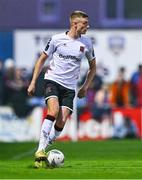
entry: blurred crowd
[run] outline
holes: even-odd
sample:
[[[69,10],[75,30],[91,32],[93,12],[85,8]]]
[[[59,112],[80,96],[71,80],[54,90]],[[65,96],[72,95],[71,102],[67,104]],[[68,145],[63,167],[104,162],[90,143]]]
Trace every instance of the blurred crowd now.
[[[32,72],[32,70],[30,71],[23,67],[24,68],[19,68],[15,66],[13,59],[8,58],[3,64],[3,61],[0,61],[0,106],[8,106],[12,107],[18,117],[25,117],[30,114],[30,113],[35,106],[44,106],[43,93],[43,85],[42,87],[44,72],[44,68],[40,75],[38,79],[36,91],[34,97],[29,97],[27,94],[27,89],[31,80]]]
[[[132,73],[130,80],[126,80],[126,71],[125,67],[121,67],[118,69],[117,76],[116,76],[114,81],[110,83],[106,83],[104,80],[104,76],[107,76],[106,70],[105,73],[96,73],[96,75],[89,89],[86,97],[81,100],[78,101],[78,107],[80,112],[85,108],[89,108],[97,119],[101,119],[103,115],[104,116],[109,115],[112,108],[121,107],[119,108],[134,107],[142,107],[142,64],[139,64],[136,71]],[[79,84],[80,87],[86,77],[85,76],[84,76]]]
[[[137,132],[137,127],[133,120],[129,115],[123,116],[121,112],[114,113],[114,110],[118,109],[142,107],[142,64],[138,64],[136,71],[132,73],[130,79],[126,79],[127,68],[123,67],[118,68],[117,76],[113,79],[115,80],[110,83],[106,83],[106,81],[104,81],[104,77],[107,76],[107,71],[109,71],[104,68],[104,69],[99,70],[99,67],[97,67],[97,72],[95,77],[89,89],[86,97],[82,99],[78,99],[77,104],[77,110],[78,120],[84,119],[85,116],[83,118],[82,114],[88,116],[88,112],[89,112],[89,116],[97,122],[100,123],[105,123],[107,122],[112,124],[113,130],[113,138],[133,138],[138,137]],[[84,76],[79,84],[80,87],[85,78],[85,76]]]
[[[100,120],[107,116],[110,116],[112,108],[117,107],[142,107],[142,64],[139,64],[136,71],[132,73],[131,78],[127,81],[125,77],[127,69],[126,70],[124,66],[119,68],[116,76],[114,81],[110,83],[106,83],[104,80],[104,77],[107,76],[107,69],[103,69],[103,71],[98,70],[94,79],[89,89],[86,97],[77,101],[78,117],[79,117],[81,113],[87,109],[91,111],[93,115],[96,119]],[[0,106],[11,106],[14,110],[17,115],[21,117],[28,115],[35,106],[44,106],[43,89],[43,84],[42,86],[44,74],[46,66],[42,71],[38,79],[36,86],[36,90],[34,98],[27,95],[27,88],[30,82],[32,75],[32,70],[28,71],[25,67],[21,68],[16,67],[12,59],[8,59],[5,61],[0,60]],[[85,78],[85,74],[80,80],[78,84],[78,89],[83,82]]]

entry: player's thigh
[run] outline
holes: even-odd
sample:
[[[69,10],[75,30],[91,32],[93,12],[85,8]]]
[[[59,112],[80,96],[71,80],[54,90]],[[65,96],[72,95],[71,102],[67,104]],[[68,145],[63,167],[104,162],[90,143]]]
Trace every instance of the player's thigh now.
[[[54,97],[50,97],[47,101],[47,105],[48,113],[49,114],[55,117],[55,118],[58,117],[60,106],[59,108],[59,103],[58,98]]]
[[[75,91],[73,90],[67,89],[67,87],[64,91],[64,93],[61,97],[60,105],[61,107],[65,107],[66,109],[70,110],[70,115],[73,111],[73,103],[75,95]]]
[[[49,98],[54,97],[58,98],[59,94],[58,88],[56,83],[54,81],[48,80],[44,80],[44,92],[45,100],[46,102]]]
[[[52,115],[56,117],[58,116],[59,108],[59,97],[58,99],[59,93],[58,88],[56,84],[57,83],[53,83],[55,82],[49,80],[45,80],[44,83],[44,89],[45,101],[47,105],[48,110],[48,114]]]

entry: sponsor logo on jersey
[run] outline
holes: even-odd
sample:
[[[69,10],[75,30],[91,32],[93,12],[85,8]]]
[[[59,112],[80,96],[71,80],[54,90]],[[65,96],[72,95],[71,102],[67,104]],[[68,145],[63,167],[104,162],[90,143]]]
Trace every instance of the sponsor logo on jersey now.
[[[59,54],[60,59],[61,58],[68,59],[73,59],[78,61],[82,60],[76,57],[77,56],[67,55]]]

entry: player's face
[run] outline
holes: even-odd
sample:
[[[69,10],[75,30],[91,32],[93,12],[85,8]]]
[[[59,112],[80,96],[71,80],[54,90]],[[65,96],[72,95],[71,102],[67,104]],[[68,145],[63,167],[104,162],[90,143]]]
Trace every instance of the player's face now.
[[[89,18],[77,18],[76,21],[76,29],[78,34],[85,34],[88,28],[89,28],[88,19]]]

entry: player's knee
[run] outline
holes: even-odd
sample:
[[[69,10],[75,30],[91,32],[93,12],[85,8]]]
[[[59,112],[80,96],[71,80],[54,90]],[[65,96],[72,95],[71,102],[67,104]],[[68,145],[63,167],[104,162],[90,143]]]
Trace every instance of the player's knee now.
[[[49,110],[48,109],[48,114],[56,118],[57,118],[59,111],[59,110],[54,108]]]

